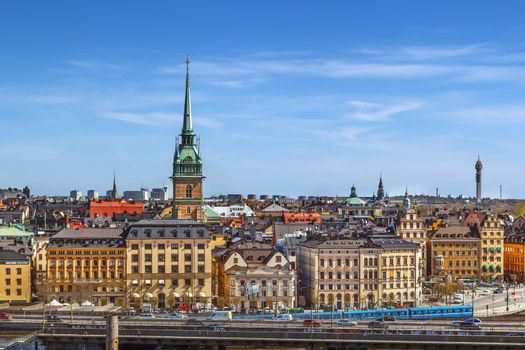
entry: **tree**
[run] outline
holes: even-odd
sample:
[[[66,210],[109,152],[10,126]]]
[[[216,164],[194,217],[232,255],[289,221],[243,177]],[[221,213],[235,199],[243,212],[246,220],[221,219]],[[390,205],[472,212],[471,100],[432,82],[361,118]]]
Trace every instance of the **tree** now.
[[[51,301],[55,294],[54,291],[53,284],[49,282],[46,276],[38,276],[35,285],[35,293],[40,300],[45,304],[46,304]]]
[[[170,308],[174,308],[175,307],[177,302],[175,296],[171,295],[170,295],[167,300],[167,304]]]
[[[92,287],[90,283],[79,283],[75,285],[75,298],[76,302],[80,304],[87,300],[89,300],[91,303]]]

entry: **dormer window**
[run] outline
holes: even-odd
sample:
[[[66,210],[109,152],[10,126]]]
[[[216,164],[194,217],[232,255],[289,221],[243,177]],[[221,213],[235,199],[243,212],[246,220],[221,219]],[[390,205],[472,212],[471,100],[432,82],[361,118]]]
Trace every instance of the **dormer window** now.
[[[177,236],[177,230],[173,230],[171,231],[172,237],[176,238]]]

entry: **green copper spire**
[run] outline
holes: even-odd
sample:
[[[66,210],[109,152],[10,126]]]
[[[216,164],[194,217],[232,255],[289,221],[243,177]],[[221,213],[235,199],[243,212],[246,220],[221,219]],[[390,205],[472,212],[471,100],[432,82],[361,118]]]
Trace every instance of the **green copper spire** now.
[[[189,68],[190,58],[187,56],[185,61],[186,65],[186,85],[185,94],[184,115],[182,131],[183,134],[193,134],[192,124],[191,105],[190,89]]]

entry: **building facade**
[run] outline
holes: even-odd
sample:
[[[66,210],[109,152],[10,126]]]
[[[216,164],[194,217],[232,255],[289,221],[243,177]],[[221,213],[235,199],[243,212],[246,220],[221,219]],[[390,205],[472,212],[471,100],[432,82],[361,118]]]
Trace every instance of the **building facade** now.
[[[525,234],[516,234],[514,235],[510,235],[505,238],[504,249],[504,266],[505,280],[520,283],[525,283]]]
[[[31,270],[30,257],[18,253],[13,251],[0,250],[0,283],[3,285],[0,288],[0,302],[6,302],[12,304],[28,304],[31,300]]]
[[[189,308],[202,307],[211,301],[211,272],[212,254],[211,234],[203,223],[191,220],[142,220],[131,225],[127,230],[126,241],[128,288],[128,297],[130,304],[137,308],[158,307],[173,307],[177,305],[184,305]]]
[[[297,262],[299,285],[299,295],[304,297],[305,305],[319,307],[327,306],[338,310],[345,309],[368,309],[383,306],[401,305],[408,306],[421,305],[422,295],[422,288],[421,270],[419,264],[421,260],[421,248],[396,236],[376,236],[369,239],[352,239],[348,238],[334,239],[321,239],[311,240],[298,244]]]
[[[115,229],[86,228],[82,229],[63,229],[49,239],[47,246],[47,279],[39,282],[52,285],[52,289],[48,294],[62,302],[76,302],[81,303],[87,300],[96,305],[104,305],[110,303],[116,305],[125,306],[126,286],[126,249],[122,229]],[[49,299],[49,295],[44,299]]]
[[[203,201],[203,190],[202,186],[204,177],[202,173],[202,160],[200,156],[199,144],[196,141],[196,136],[193,130],[192,123],[189,70],[189,60],[186,60],[187,67],[186,74],[186,85],[184,111],[182,131],[180,135],[180,142],[176,147],[173,164],[173,173],[171,177],[173,184],[173,206],[172,215],[174,219],[185,219],[204,220]]]
[[[410,207],[409,201],[407,207],[407,209],[402,213],[396,228],[396,234],[404,239],[420,246],[422,251],[422,258],[420,263],[420,267],[423,272],[423,276],[427,277],[427,244],[428,240],[427,231],[423,219],[419,217],[415,209]],[[409,198],[405,195],[405,199]]]

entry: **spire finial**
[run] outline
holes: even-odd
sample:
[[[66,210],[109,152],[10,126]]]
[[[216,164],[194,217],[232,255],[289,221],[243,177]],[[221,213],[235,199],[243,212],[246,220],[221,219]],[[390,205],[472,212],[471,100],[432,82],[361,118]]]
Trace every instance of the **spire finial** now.
[[[186,61],[185,59],[186,67],[186,72],[188,76],[189,74],[189,63],[191,63],[191,62],[190,58],[188,54],[186,54]]]

